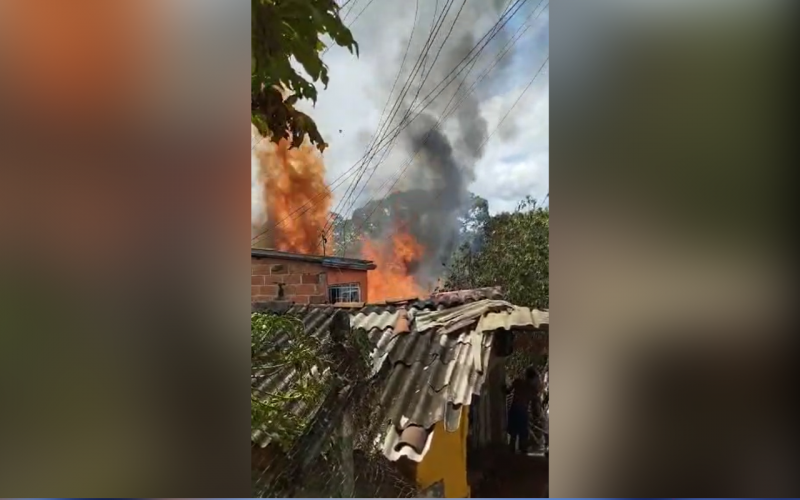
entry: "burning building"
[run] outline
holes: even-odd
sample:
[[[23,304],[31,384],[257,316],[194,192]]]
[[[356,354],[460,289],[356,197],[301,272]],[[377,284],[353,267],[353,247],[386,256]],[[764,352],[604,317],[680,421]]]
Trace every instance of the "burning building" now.
[[[253,248],[251,252],[251,303],[284,300],[300,304],[317,304],[365,302],[369,300],[368,273],[376,268],[375,264],[366,260],[319,256],[273,250]]]
[[[355,249],[362,258],[333,257],[334,237],[331,228],[331,191],[325,180],[325,165],[319,152],[307,142],[298,148],[290,148],[286,140],[276,143],[258,138],[254,130],[253,156],[251,176],[253,191],[252,215],[253,241],[251,256],[251,297],[254,302],[269,300],[293,300],[300,303],[364,302],[423,295],[430,290],[420,285],[419,272],[426,257],[426,247],[419,243],[413,232],[421,227],[408,209],[408,201],[416,201],[407,195],[399,197],[401,209],[385,224],[380,234],[364,234]],[[363,216],[369,205],[356,213],[350,226],[362,227],[356,224],[358,214]]]

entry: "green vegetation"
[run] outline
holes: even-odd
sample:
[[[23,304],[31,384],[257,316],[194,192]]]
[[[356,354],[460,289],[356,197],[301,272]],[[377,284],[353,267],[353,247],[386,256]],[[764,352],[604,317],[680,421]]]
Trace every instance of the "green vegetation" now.
[[[465,219],[473,226],[465,228],[466,240],[461,246],[448,269],[446,289],[465,289],[490,286],[501,286],[508,301],[520,305],[545,309],[549,307],[549,207],[537,206],[536,201],[529,197],[520,203],[514,212],[488,216],[488,208],[479,204],[476,216]]]
[[[313,367],[323,364],[318,356],[321,351],[320,341],[314,337],[306,334],[302,323],[299,319],[289,316],[281,316],[265,313],[252,313],[251,321],[251,429],[263,429],[272,440],[285,448],[290,446],[304,430],[306,422],[294,413],[285,409],[291,405],[313,406],[321,401],[325,387],[324,378],[311,375]],[[289,387],[268,389],[265,395],[259,387],[265,381],[273,379],[278,374],[287,373],[293,370],[302,375],[293,378],[293,382]],[[285,337],[281,342],[287,349],[276,348],[279,337]]]
[[[285,138],[291,140],[293,146],[298,147],[306,136],[322,151],[327,146],[312,118],[294,108],[298,100],[305,99],[315,103],[317,98],[316,81],[327,87],[329,79],[327,67],[320,57],[327,47],[321,38],[326,35],[337,45],[344,47],[357,55],[358,47],[350,31],[343,23],[339,14],[339,7],[334,0],[251,0],[251,120],[262,135],[276,141]],[[299,63],[307,77],[298,72],[293,62]]]
[[[349,332],[341,339],[322,339],[308,332],[300,319],[294,316],[255,312],[251,314],[251,429],[260,429],[269,435],[271,440],[286,448],[290,447],[305,429],[309,420],[332,387],[351,387],[366,380],[369,374],[371,346],[365,334]],[[290,407],[308,409],[302,415],[286,410]]]
[[[454,256],[448,270],[444,289],[466,289],[500,285],[507,300],[513,304],[544,309],[549,308],[549,207],[538,206],[535,200],[528,197],[520,203],[514,212],[489,216],[486,200],[474,196],[472,209],[462,221],[462,245]],[[509,377],[514,378],[522,375],[527,367],[535,365],[541,374],[548,370],[548,355],[539,355],[541,339],[531,335],[518,337],[515,351],[506,361],[506,370]]]

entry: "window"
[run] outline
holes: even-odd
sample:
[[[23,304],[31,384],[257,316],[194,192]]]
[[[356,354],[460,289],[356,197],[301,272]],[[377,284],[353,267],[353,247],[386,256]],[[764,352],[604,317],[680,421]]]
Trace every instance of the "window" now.
[[[334,285],[329,287],[329,299],[330,303],[357,302],[361,301],[360,287],[358,283],[353,283],[349,284],[342,284]]]

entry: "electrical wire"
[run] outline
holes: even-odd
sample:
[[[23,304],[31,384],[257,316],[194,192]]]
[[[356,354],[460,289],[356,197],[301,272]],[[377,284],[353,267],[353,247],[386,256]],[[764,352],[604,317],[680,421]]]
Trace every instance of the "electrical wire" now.
[[[368,0],[367,4],[364,7],[353,20],[348,23],[347,28],[350,29],[353,25],[373,2],[375,0]],[[341,18],[343,23],[347,20],[346,18],[352,13],[355,7],[355,2],[351,7]],[[321,52],[320,57],[324,56],[330,49],[334,45],[329,45]],[[340,13],[344,7],[353,0],[348,0],[339,7]]]
[[[475,80],[470,88],[453,108],[453,110],[448,111],[449,106],[452,102],[454,97],[458,95],[477,61],[477,58],[472,61],[471,65],[464,78],[461,82],[443,111],[444,118],[448,117],[454,109],[459,107],[475,88],[488,74],[505,56],[516,43],[533,24],[526,24],[535,13],[542,1],[540,0],[539,4],[534,8],[512,38],[501,51],[495,59],[494,63],[490,66]],[[359,199],[365,188],[382,162],[383,158],[373,169],[358,195],[354,199],[353,203],[346,210],[350,210],[357,199]],[[537,19],[544,10],[543,8],[536,16]],[[365,204],[366,205],[374,201],[374,197]],[[376,191],[380,192],[380,188]]]
[[[388,142],[395,138],[420,115],[431,102],[437,98],[453,79],[449,76],[457,77],[465,69],[466,65],[459,70],[457,69],[467,60],[476,58],[486,46],[527,0],[514,0],[514,4],[504,14],[505,19],[501,22],[496,23],[487,32],[450,72],[447,77],[424,98],[420,110],[407,122],[399,124],[391,133],[392,137],[387,140],[388,134],[378,143],[381,149],[389,146]],[[299,212],[298,218],[305,213],[325,195],[321,193],[297,208],[273,226],[275,227],[292,218]],[[330,188],[334,189],[352,175],[362,160],[369,155],[365,155],[332,182]],[[269,227],[252,238],[253,242],[271,229]],[[445,86],[437,90],[443,82]],[[432,95],[432,99],[425,103]],[[477,48],[478,52],[472,54]]]
[[[418,87],[414,100],[418,97],[420,91],[430,75],[432,69],[439,57],[447,41],[450,37],[457,21],[467,1],[464,0],[461,5],[448,31],[438,49],[435,57],[430,67]],[[376,154],[374,151],[370,158],[365,162],[364,167],[361,171],[357,180],[354,184],[351,193],[351,197],[355,189],[366,171],[370,163],[374,158]],[[452,4],[452,0],[449,0],[448,4],[442,13],[441,20],[437,29],[437,33],[431,38],[431,43],[428,48],[430,48],[437,35]],[[399,109],[397,106],[396,111],[386,122],[387,124],[391,122]],[[353,198],[346,211],[353,206],[358,198]],[[389,151],[385,151],[378,165],[385,159]],[[398,97],[397,103],[399,104],[404,97]],[[411,102],[413,106],[414,101]],[[362,190],[363,193],[363,185]]]
[[[417,91],[408,109],[403,117],[400,122],[402,124],[406,120],[407,120],[418,98],[419,94],[432,70],[433,66],[438,58],[447,40],[450,36],[452,32],[456,22],[463,8],[464,8],[465,2],[464,2],[456,15],[456,18],[451,25],[450,29],[444,40],[440,46],[435,58],[431,66],[428,70],[423,81],[417,89]],[[359,195],[352,199],[349,205],[347,205],[344,211],[345,213],[351,209],[360,196],[367,184],[384,160],[393,147],[394,143],[386,150],[384,150],[382,157],[375,166],[369,176],[367,182],[363,185]],[[374,158],[376,153],[373,153],[371,157],[367,161],[363,169],[359,175],[359,181],[368,167],[368,163]],[[477,57],[474,57],[469,66],[469,70],[465,76],[465,80],[468,76],[477,60]],[[399,106],[396,106],[396,109],[393,109],[394,113],[393,112],[391,119],[385,123],[389,124],[399,110]],[[404,95],[400,98],[399,98],[396,104],[398,105],[405,96]],[[503,15],[501,15],[501,19],[498,20],[498,24],[502,20],[503,16],[508,12],[504,11]],[[499,32],[499,28],[494,34],[493,32],[492,38]],[[459,91],[464,82],[463,80],[459,86]],[[337,204],[337,213],[339,210]],[[493,28],[497,26],[497,22],[496,24]],[[452,103],[452,97],[450,101]],[[429,104],[433,102],[432,100]],[[480,49],[482,49],[486,46],[485,46]],[[521,3],[519,6],[521,7]],[[442,90],[444,90],[445,86]],[[424,109],[419,112],[424,110]]]
[[[369,0],[367,4],[364,7],[356,16],[350,23],[350,26],[356,22],[366,10],[373,2],[375,0]]]
[[[415,22],[412,28],[412,34],[408,41],[402,62],[393,86],[382,111],[377,130],[370,140],[366,149],[365,155],[368,155],[359,168],[359,175],[355,182],[350,185],[343,198],[332,212],[339,212],[341,208],[352,193],[360,180],[369,163],[374,156],[373,152],[378,139],[381,133],[385,119],[386,110],[393,94],[402,72],[412,40],[418,14],[418,8],[419,2],[416,1],[417,9],[415,9]],[[416,71],[426,52],[425,48],[431,44],[436,34],[436,30],[439,25],[439,22],[435,17],[433,25],[423,48],[401,90],[398,96],[397,101],[401,100],[405,90],[415,76]],[[330,221],[332,225],[333,218],[331,214]],[[329,229],[326,223],[326,231]],[[392,107],[394,110],[396,103]],[[391,110],[389,119],[391,119]]]
[[[475,88],[502,59],[509,52],[512,47],[532,25],[532,23],[527,23],[542,3],[542,0],[540,0],[539,4],[532,10],[526,19],[524,24],[520,26],[515,34],[502,50],[493,63],[475,80],[470,88],[462,97],[454,107],[448,110],[453,100],[458,94],[461,88],[466,81],[466,77],[461,82],[459,86],[453,94],[445,107],[442,117],[438,120],[434,128],[435,129],[456,110],[472,92]],[[407,169],[410,164],[417,156],[422,147],[420,148],[411,160],[408,161],[403,169],[403,173]],[[388,178],[376,191],[377,194],[388,182]],[[358,231],[362,230],[364,225],[368,222],[369,216],[363,222]],[[375,200],[374,196],[363,206],[367,206]],[[543,8],[536,16],[535,20],[544,12]],[[369,178],[374,174],[378,166],[376,165]],[[343,256],[347,248],[346,244],[343,249]],[[484,146],[482,144],[478,151]],[[390,189],[384,197],[389,194]],[[395,183],[399,181],[398,178]]]
[[[493,131],[492,131],[482,143],[478,149],[478,151],[482,150],[489,140],[497,131],[505,120],[530,88],[549,60],[549,56],[548,56],[518,97],[497,124]],[[387,194],[392,191],[399,180],[419,153],[419,150],[416,155],[408,162],[405,165],[398,176],[397,176],[387,192]],[[360,231],[369,219],[380,206],[382,206],[382,199],[372,210],[367,216],[362,224],[359,228]],[[430,131],[424,142],[426,142],[433,130]]]
[[[444,21],[447,12],[454,0],[448,0],[446,7],[438,17],[434,14],[434,21],[427,39],[419,56],[405,82],[393,106],[388,119],[384,120],[386,107],[391,99],[391,92],[382,112],[378,128],[368,144],[365,156],[361,159],[355,182],[351,183],[343,197],[329,216],[329,220],[325,226],[325,234],[333,228],[334,214],[340,212],[340,207],[345,206],[355,190],[363,175],[376,153],[375,146],[384,128],[384,125],[393,119],[396,106],[403,100],[410,86],[417,74]],[[398,73],[395,83],[399,80],[403,65]],[[406,47],[410,49],[411,37]],[[415,19],[417,12],[415,10]]]
[[[339,7],[339,12],[341,15],[343,23],[349,15],[353,10],[356,4],[351,1],[353,0],[346,0],[346,1],[342,3]],[[344,12],[345,8],[352,3],[353,3],[347,11],[348,12]]]

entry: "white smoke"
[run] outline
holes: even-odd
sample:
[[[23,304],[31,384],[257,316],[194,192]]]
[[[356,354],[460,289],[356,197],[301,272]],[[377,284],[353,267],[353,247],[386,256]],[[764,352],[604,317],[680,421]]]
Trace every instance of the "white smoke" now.
[[[251,124],[251,238],[255,238],[259,233],[260,229],[267,223],[266,196],[266,192],[261,163],[258,156],[258,152],[260,148],[260,144],[263,138],[258,132],[255,126]]]

